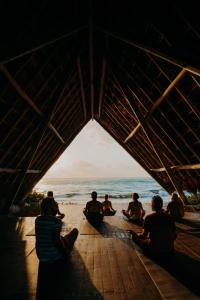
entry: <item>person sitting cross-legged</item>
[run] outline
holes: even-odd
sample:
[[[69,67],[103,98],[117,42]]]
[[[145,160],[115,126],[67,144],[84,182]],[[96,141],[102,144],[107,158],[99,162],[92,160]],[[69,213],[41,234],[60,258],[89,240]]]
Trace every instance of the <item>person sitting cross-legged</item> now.
[[[41,204],[41,215],[38,216],[35,221],[36,245],[36,252],[38,259],[42,262],[53,262],[61,259],[71,252],[73,247],[74,243],[77,238],[78,234],[78,230],[75,228],[68,234],[61,236],[61,232],[62,222],[59,218],[56,217],[57,210],[55,205],[53,201],[43,201]]]
[[[65,214],[60,212],[58,204],[55,200],[53,195],[53,191],[48,191],[47,193],[47,197],[42,200],[43,204],[45,202],[52,202],[52,206],[53,204],[55,207],[56,214],[58,218],[63,219],[65,216]]]
[[[127,210],[122,210],[123,215],[127,217],[130,220],[136,222],[142,222],[143,218],[145,214],[145,210],[144,210],[141,202],[139,200],[138,202],[139,196],[137,193],[133,193],[132,196],[132,201],[129,203],[128,208]]]
[[[129,230],[132,236],[133,241],[140,246],[143,250],[149,254],[156,255],[168,255],[174,252],[174,241],[176,238],[176,229],[175,224],[173,219],[170,215],[166,214],[162,208],[163,206],[163,199],[159,196],[154,196],[152,199],[152,209],[154,213],[147,215],[144,221],[143,228],[143,233],[139,235],[134,232],[133,230]]]
[[[167,206],[166,213],[168,213],[172,216],[175,221],[181,221],[181,220],[184,216],[184,206],[181,200],[178,196],[178,194],[174,193],[173,193],[171,197],[171,201],[169,202]]]
[[[105,194],[105,201],[102,202],[103,211],[103,215],[106,216],[111,216],[115,215],[116,211],[116,210],[113,209],[111,201],[109,199],[109,195],[107,194]]]
[[[93,224],[98,224],[102,222],[103,218],[103,214],[102,203],[98,201],[97,200],[97,192],[95,191],[94,190],[91,194],[91,196],[92,200],[87,202],[86,205],[86,206],[83,211],[84,214],[89,222]]]

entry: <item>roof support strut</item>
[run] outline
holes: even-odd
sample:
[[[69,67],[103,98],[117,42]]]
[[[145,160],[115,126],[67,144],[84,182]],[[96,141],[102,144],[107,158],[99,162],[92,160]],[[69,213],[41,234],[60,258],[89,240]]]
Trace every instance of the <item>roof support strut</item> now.
[[[156,50],[128,39],[110,31],[102,28],[99,28],[99,31],[103,32],[108,35],[113,37],[114,38],[124,42],[153,56],[161,59],[186,70],[187,71],[198,76],[200,76],[200,70],[191,66],[189,66],[186,64],[182,62],[180,62],[173,58],[168,56],[167,55]]]
[[[44,117],[43,113],[37,106],[34,102],[26,93],[17,82],[11,75],[5,66],[4,66],[0,64],[0,69],[4,75],[22,98],[29,104],[32,108],[40,117]],[[58,132],[50,122],[48,125],[48,126],[52,131],[64,145],[65,142]]]
[[[126,84],[125,85],[121,78],[120,85],[122,94],[125,99],[134,112],[146,135],[152,147],[161,163],[165,169],[172,184],[179,194],[180,197],[185,204],[187,201],[185,196],[182,190],[176,181],[173,172],[168,165],[166,159],[158,145],[153,133],[150,128],[148,123],[143,117],[134,101],[129,101],[129,97],[131,100],[133,97],[133,95],[136,99],[138,97],[132,92],[130,88],[127,89]],[[128,98],[127,96],[128,93]]]
[[[150,110],[145,117],[145,119],[149,117],[161,103],[175,86],[183,77],[185,75],[186,71],[185,69],[182,69],[172,82],[171,82],[167,88],[163,93],[155,102],[151,108]],[[131,138],[135,135],[141,126],[141,124],[139,123],[124,141],[125,143]]]
[[[200,163],[198,163],[196,164],[180,165],[174,166],[169,167],[174,170],[193,170],[200,169]],[[165,168],[160,168],[158,169],[151,169],[151,171],[156,172],[161,172],[166,171]]]
[[[61,85],[57,89],[54,96],[54,99],[52,99],[44,117],[41,122],[38,128],[37,135],[36,133],[35,139],[33,139],[31,150],[29,154],[29,156],[22,169],[18,176],[15,191],[12,193],[14,194],[12,199],[9,199],[11,200],[7,202],[7,209],[9,209],[10,205],[16,201],[19,194],[27,172],[30,167],[32,162],[45,134],[46,130],[53,115],[55,109],[58,103],[61,99],[62,98],[65,87],[63,89],[63,83],[59,84]]]

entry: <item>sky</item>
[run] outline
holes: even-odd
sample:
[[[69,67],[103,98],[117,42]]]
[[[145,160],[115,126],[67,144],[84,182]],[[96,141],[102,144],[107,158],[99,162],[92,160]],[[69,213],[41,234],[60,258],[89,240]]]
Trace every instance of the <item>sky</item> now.
[[[94,177],[98,178],[107,177],[145,177],[149,176],[147,172],[111,137],[96,121],[89,121],[87,124],[72,142],[60,157],[48,171],[43,178],[90,178]]]

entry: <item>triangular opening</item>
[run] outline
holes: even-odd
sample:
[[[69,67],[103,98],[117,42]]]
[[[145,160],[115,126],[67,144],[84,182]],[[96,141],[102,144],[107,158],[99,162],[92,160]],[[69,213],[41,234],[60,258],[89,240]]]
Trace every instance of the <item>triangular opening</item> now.
[[[66,150],[48,171],[35,188],[40,191],[54,190],[55,197],[58,199],[74,201],[78,200],[83,202],[87,200],[92,190],[98,190],[99,197],[103,197],[105,193],[110,193],[115,200],[127,200],[131,197],[131,192],[137,192],[145,199],[150,199],[153,194],[160,194],[167,198],[167,194],[162,188],[114,139],[95,121],[90,121],[76,137]]]

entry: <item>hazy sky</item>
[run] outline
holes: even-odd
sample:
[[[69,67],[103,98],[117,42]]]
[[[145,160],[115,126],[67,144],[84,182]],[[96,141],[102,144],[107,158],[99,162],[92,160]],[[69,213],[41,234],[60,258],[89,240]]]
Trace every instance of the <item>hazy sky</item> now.
[[[66,178],[89,177],[144,177],[149,176],[143,168],[117,143],[96,121],[90,121],[74,139],[71,144],[54,164],[45,175],[45,178]]]

